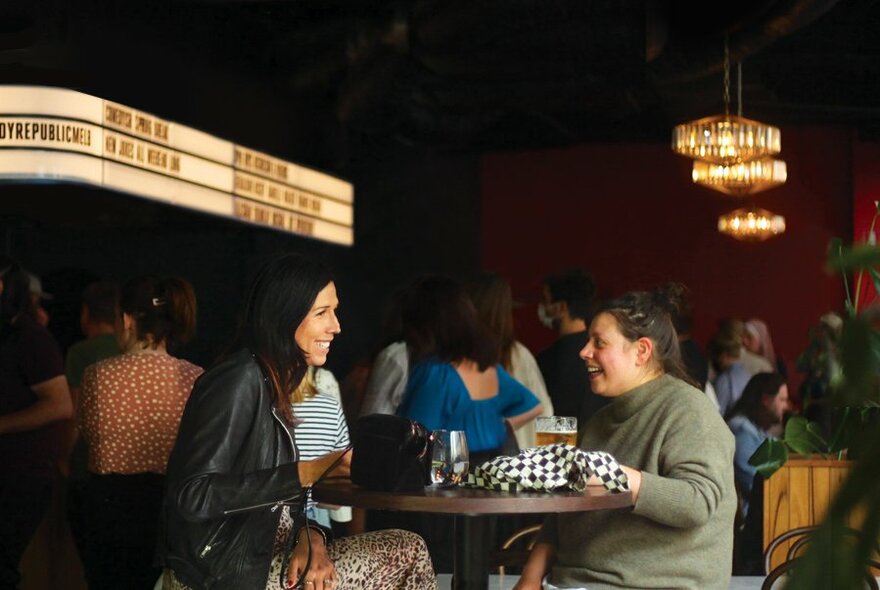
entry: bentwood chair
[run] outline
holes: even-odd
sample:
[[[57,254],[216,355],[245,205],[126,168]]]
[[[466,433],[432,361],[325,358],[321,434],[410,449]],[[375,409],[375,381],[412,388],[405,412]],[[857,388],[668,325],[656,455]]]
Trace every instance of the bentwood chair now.
[[[811,539],[810,535],[817,530],[819,526],[807,526],[792,529],[778,536],[770,542],[764,553],[764,568],[767,575],[762,585],[762,590],[771,590],[775,582],[797,565],[798,561],[802,558],[801,554]],[[785,560],[780,564],[771,570],[771,559],[776,550],[786,541],[792,541],[786,554]],[[865,574],[865,580],[869,589],[874,590],[880,590],[880,586],[869,568]],[[868,559],[865,565],[880,569],[880,561],[873,559]],[[845,529],[846,535],[856,537],[861,533],[854,529]],[[880,547],[875,547],[875,553],[880,555]]]
[[[520,567],[524,566],[534,545],[542,525],[537,524],[530,526],[524,527],[508,537],[502,545],[500,550],[496,551],[492,556],[491,563],[491,567],[497,567],[499,575],[505,575],[505,567]]]

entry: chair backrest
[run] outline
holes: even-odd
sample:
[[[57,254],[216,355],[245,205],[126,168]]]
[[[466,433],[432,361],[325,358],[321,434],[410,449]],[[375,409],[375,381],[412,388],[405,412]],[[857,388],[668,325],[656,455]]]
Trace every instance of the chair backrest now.
[[[767,577],[762,585],[762,590],[770,590],[777,579],[786,573],[795,565],[800,558],[802,552],[811,539],[811,536],[820,526],[807,526],[792,529],[778,536],[770,542],[764,553],[764,566]],[[792,541],[786,553],[786,559],[775,568],[771,570],[770,566],[773,553],[786,541]],[[873,590],[879,590],[877,581],[869,568],[865,576],[869,588]],[[873,559],[867,559],[865,565],[880,569],[880,561]],[[848,528],[844,530],[845,534],[858,538],[861,532]],[[880,557],[880,546],[875,545],[874,552]]]
[[[794,558],[786,561],[779,565],[770,572],[768,574],[762,583],[761,590],[772,590],[775,582],[784,575],[797,564],[800,558]],[[864,576],[867,586],[871,590],[880,590],[877,580],[868,570]]]
[[[491,567],[497,567],[499,575],[505,575],[505,567],[516,566],[521,566],[525,565],[538,534],[541,529],[541,524],[524,527],[511,535],[503,542],[500,550],[495,552],[492,557],[491,562]]]

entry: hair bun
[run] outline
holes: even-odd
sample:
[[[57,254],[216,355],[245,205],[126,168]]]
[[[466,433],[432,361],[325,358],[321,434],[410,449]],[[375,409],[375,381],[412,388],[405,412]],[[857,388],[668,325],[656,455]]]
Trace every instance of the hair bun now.
[[[674,282],[670,282],[656,288],[651,294],[653,303],[674,317],[676,316],[687,307],[687,287],[680,283]]]

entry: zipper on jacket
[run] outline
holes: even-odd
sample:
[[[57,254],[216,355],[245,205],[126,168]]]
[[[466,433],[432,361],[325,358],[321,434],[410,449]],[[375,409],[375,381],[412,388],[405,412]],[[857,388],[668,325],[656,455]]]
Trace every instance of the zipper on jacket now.
[[[289,503],[298,498],[300,494],[295,495],[282,501],[275,501],[238,508],[224,511],[224,515],[232,515],[243,512],[254,510],[271,506],[271,511],[275,512],[278,508],[286,503]],[[296,462],[298,455],[292,436],[277,413],[275,407],[272,407],[271,412],[274,419],[279,422],[287,436],[290,443],[294,458]]]
[[[298,461],[298,455],[296,447],[291,434],[287,427],[278,415],[275,407],[274,406],[271,408],[271,412],[274,418],[282,427],[287,436],[289,442],[290,442],[292,453],[293,453],[294,461]]]
[[[200,551],[199,557],[203,559],[208,553],[212,550],[214,542],[221,531],[225,526],[228,521],[224,520],[217,529],[211,536],[201,552]]]

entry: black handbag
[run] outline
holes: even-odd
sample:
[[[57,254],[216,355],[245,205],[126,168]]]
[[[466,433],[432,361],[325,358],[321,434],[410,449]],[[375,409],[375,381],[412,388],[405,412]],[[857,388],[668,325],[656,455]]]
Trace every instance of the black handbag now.
[[[398,492],[419,490],[430,483],[429,473],[431,434],[421,422],[394,415],[380,414],[370,414],[357,419],[353,440],[353,452],[351,464],[351,482],[371,490]]]

